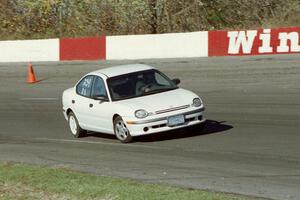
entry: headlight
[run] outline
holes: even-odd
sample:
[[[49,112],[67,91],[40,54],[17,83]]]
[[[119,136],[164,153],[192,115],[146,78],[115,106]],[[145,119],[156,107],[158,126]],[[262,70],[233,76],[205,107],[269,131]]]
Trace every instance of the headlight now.
[[[135,116],[138,118],[144,118],[148,116],[148,112],[142,109],[135,111]]]
[[[194,98],[193,101],[192,105],[195,107],[200,107],[202,104],[202,102],[200,98]]]

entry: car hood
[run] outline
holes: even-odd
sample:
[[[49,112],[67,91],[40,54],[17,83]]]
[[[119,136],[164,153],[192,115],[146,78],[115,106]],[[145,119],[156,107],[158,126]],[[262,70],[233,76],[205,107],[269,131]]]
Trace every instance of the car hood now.
[[[144,109],[149,112],[155,112],[176,107],[178,107],[192,104],[192,99],[198,97],[198,96],[192,92],[184,89],[179,88],[174,90],[173,90],[155,94],[124,100],[118,101],[118,104],[120,104],[127,107],[132,109],[133,110]]]

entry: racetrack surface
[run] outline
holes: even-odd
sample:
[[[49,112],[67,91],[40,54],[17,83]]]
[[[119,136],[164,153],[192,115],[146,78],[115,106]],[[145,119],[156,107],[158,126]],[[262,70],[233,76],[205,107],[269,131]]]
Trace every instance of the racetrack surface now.
[[[69,168],[97,174],[117,176],[141,180],[145,182],[165,183],[180,186],[230,192],[274,199],[300,199],[300,61],[300,55],[284,55],[280,56],[236,57],[125,61],[70,62],[52,63],[34,63],[34,69],[40,82],[36,84],[26,84],[27,63],[0,64],[0,160]],[[136,138],[132,144],[122,144],[112,136],[94,133],[85,138],[75,139],[71,136],[66,122],[62,115],[61,100],[62,91],[74,85],[81,76],[90,71],[109,66],[128,63],[145,63],[155,66],[171,77],[181,79],[181,87],[194,91],[203,98],[206,108],[207,126],[203,132],[189,132],[182,130]]]

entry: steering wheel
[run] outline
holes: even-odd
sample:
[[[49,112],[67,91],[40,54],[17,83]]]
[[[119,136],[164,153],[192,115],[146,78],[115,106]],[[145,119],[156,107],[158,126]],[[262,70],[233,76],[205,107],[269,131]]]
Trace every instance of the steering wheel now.
[[[150,83],[148,84],[147,84],[143,86],[140,87],[139,90],[140,91],[143,93],[151,91],[150,90],[154,85],[154,83]]]

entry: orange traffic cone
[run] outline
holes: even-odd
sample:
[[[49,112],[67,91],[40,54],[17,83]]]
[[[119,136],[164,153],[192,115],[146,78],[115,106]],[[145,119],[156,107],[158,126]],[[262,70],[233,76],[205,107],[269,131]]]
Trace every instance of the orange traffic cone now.
[[[32,64],[33,63],[29,62],[28,67],[28,76],[27,83],[36,83],[37,81],[35,77],[35,75],[33,69]]]

